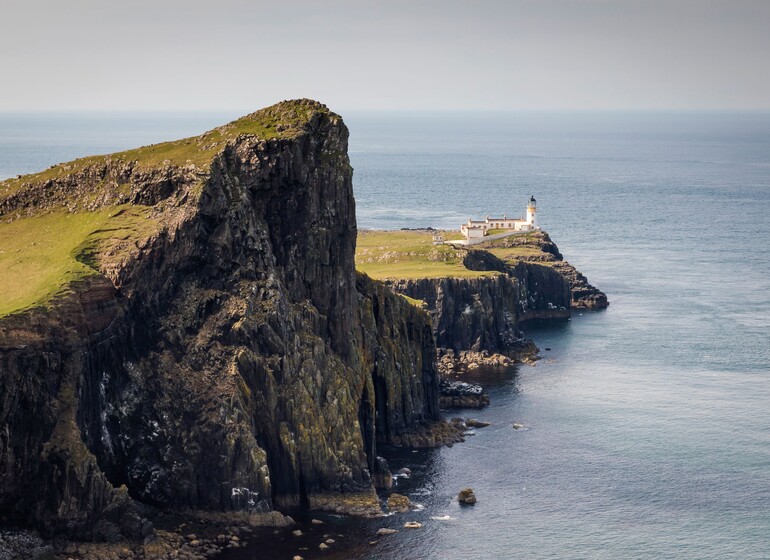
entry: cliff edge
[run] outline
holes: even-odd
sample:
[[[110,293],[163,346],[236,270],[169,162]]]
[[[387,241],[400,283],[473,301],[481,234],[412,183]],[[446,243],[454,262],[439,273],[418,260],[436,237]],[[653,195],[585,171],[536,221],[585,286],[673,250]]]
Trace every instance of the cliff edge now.
[[[534,319],[568,319],[572,309],[601,309],[608,305],[606,295],[588,283],[584,276],[563,259],[556,246],[545,232],[539,231],[516,235],[470,247],[433,243],[434,230],[402,230],[398,231],[360,231],[356,257],[358,268],[380,280],[413,303],[426,309],[431,317],[437,346],[451,356],[470,352],[475,354],[468,359],[487,358],[477,353],[499,353],[516,359],[531,360],[537,352],[535,345],[524,337],[521,325]],[[453,232],[441,232],[443,238],[451,238]]]
[[[283,102],[196,137],[105,156],[89,157],[0,184],[0,284],[4,291],[0,309],[0,508],[5,520],[30,524],[44,532],[82,539],[142,538],[153,531],[146,509],[237,513],[256,522],[280,522],[276,507],[302,506],[367,513],[379,508],[372,481],[378,474],[377,448],[383,443],[403,443],[438,419],[438,385],[433,334],[428,316],[375,282],[355,272],[356,221],[347,148],[348,131],[340,117],[313,100]]]

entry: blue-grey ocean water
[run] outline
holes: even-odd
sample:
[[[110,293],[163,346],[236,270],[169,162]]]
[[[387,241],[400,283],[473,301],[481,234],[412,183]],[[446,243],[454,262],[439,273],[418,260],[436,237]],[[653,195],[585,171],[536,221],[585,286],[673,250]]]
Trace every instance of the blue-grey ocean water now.
[[[528,194],[537,197],[539,219],[565,256],[610,297],[608,311],[576,313],[570,322],[529,326],[526,331],[545,351],[537,366],[478,374],[490,390],[492,404],[486,410],[458,412],[493,422],[462,444],[438,450],[390,453],[391,467],[410,466],[412,479],[399,479],[398,489],[425,506],[422,511],[367,522],[325,516],[326,525],[304,525],[307,535],[299,539],[284,531],[224,556],[229,559],[305,557],[387,559],[593,558],[770,559],[770,114],[587,113],[583,114],[351,114],[347,115],[359,227],[390,228],[427,226],[454,227],[471,215],[523,212]],[[56,162],[201,132],[236,115],[26,115],[0,115],[0,178],[38,170]],[[473,486],[479,502],[463,509],[451,499],[465,486]],[[400,528],[401,532],[370,543],[381,526]],[[330,551],[317,550],[325,532],[337,536]],[[422,529],[402,529],[404,520],[422,521]],[[526,425],[524,430],[512,430],[513,421]]]

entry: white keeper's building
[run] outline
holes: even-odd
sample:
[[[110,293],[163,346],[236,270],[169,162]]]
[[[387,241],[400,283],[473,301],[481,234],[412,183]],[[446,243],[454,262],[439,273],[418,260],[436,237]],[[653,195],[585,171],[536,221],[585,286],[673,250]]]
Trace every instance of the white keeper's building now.
[[[528,202],[526,212],[526,218],[522,219],[517,219],[509,218],[505,215],[501,218],[492,218],[488,216],[483,220],[470,220],[460,226],[460,232],[464,235],[466,239],[478,239],[487,236],[489,231],[494,230],[509,230],[505,232],[494,232],[498,233],[525,232],[539,229],[536,220],[536,200],[532,195]]]

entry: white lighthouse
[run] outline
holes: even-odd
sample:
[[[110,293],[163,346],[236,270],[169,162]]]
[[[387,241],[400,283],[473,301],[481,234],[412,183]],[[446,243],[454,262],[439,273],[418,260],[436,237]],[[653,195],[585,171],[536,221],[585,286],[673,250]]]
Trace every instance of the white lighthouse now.
[[[531,229],[535,229],[537,227],[536,220],[536,201],[534,196],[530,196],[527,207],[526,221],[530,226]]]

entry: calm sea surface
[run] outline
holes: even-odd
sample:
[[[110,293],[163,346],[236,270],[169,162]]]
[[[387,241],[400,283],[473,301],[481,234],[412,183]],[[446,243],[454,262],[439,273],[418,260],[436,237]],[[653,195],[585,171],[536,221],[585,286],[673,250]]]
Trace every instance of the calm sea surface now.
[[[526,330],[542,348],[552,348],[536,366],[477,374],[490,391],[493,405],[482,411],[457,411],[494,423],[455,447],[421,452],[385,451],[393,467],[410,466],[413,478],[399,480],[398,489],[425,506],[422,511],[368,522],[325,516],[326,525],[304,527],[309,535],[299,538],[283,532],[226,555],[227,559],[318,557],[343,559],[672,558],[680,559],[770,558],[770,114],[537,114],[519,115],[347,114],[359,227],[388,228],[428,226],[454,227],[471,215],[523,212],[528,194],[537,197],[540,221],[568,259],[609,295],[611,306],[605,312],[576,314],[571,321],[554,325],[530,325]],[[238,115],[26,115],[0,115],[0,178],[30,172],[83,155],[108,152],[201,132]],[[423,529],[405,530],[370,545],[379,526],[401,528],[405,519],[422,521]],[[461,508],[451,498],[470,484],[480,500],[475,507]],[[327,553],[317,550],[325,532],[337,541]],[[512,422],[524,423],[526,430],[512,430]]]

